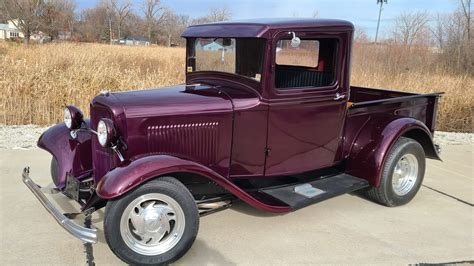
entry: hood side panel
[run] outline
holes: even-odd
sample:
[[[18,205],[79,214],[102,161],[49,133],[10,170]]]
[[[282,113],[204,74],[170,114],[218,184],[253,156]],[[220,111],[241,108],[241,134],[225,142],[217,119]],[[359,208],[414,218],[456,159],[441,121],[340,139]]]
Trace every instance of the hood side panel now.
[[[127,157],[140,157],[144,155],[170,155],[187,160],[193,161],[203,165],[215,171],[225,177],[229,176],[229,173],[232,133],[232,111],[218,113],[205,113],[174,116],[155,117],[142,119],[134,118],[128,120],[129,130]]]
[[[127,150],[121,151],[125,158],[133,160],[141,157],[158,154],[165,154],[192,161],[203,165],[215,171],[225,177],[229,176],[232,136],[233,110],[232,102],[228,96],[215,86],[205,85],[178,85],[165,88],[113,93],[107,96],[97,96],[92,103],[91,117],[94,128],[99,120],[104,117],[111,118],[114,122],[117,130],[127,145]],[[94,173],[97,181],[109,171],[118,166],[120,162],[115,154],[109,149],[103,149],[94,139]]]

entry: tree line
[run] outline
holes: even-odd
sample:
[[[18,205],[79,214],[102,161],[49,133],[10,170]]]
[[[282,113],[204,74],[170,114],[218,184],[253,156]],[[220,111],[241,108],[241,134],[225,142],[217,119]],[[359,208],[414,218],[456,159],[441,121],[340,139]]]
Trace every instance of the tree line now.
[[[210,22],[222,21],[231,19],[231,14],[227,8],[211,8],[207,15],[199,18],[191,18],[187,15],[181,15],[166,7],[158,0],[143,0],[139,2],[130,0],[101,0],[93,7],[76,12],[76,5],[74,0],[0,0],[0,21],[14,20],[15,26],[25,34],[24,42],[28,44],[31,35],[35,32],[39,31],[43,32],[53,40],[58,38],[60,32],[67,32],[71,34],[71,40],[89,42],[110,42],[129,36],[145,36],[151,43],[171,46],[176,45],[183,45],[184,40],[180,39],[180,35],[188,25]]]
[[[381,44],[388,46],[403,48],[405,53],[421,55],[420,50],[425,49],[437,55],[440,68],[447,69],[455,73],[463,73],[474,74],[474,45],[472,17],[472,0],[457,0],[458,6],[453,12],[431,14],[426,11],[405,11],[395,17],[394,24],[389,31],[385,32],[385,37]],[[357,29],[355,35],[356,42],[361,43],[372,43],[367,34],[362,29]]]
[[[70,39],[76,41],[110,43],[128,36],[145,36],[151,43],[170,46],[177,45],[184,45],[184,40],[179,36],[188,25],[228,20],[233,16],[227,8],[213,8],[203,17],[195,18],[177,13],[163,5],[160,0],[99,0],[94,7],[83,9],[78,12],[74,0],[0,0],[0,21],[16,19],[16,25],[25,35],[24,41],[28,43],[32,32],[41,31],[53,39],[57,39],[60,32],[67,32],[71,34]],[[443,64],[456,72],[472,73],[474,61],[474,42],[472,36],[472,0],[457,0],[458,8],[451,13],[431,14],[425,11],[411,11],[403,12],[397,16],[391,30],[385,32],[383,40],[377,43],[402,46],[410,50],[422,47],[429,48],[435,53],[439,53],[439,57]],[[373,43],[364,31],[357,29],[355,35],[356,43]]]

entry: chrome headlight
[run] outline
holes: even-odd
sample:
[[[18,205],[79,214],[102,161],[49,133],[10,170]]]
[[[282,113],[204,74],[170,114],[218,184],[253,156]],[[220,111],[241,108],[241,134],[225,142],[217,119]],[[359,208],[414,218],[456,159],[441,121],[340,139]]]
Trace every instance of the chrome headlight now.
[[[101,146],[106,147],[110,145],[112,141],[116,140],[116,133],[114,125],[112,120],[104,118],[99,121],[97,127],[97,135],[98,141]]]
[[[82,125],[84,121],[82,112],[77,108],[73,106],[67,106],[64,110],[64,122],[66,126],[67,127],[72,130],[81,128]]]

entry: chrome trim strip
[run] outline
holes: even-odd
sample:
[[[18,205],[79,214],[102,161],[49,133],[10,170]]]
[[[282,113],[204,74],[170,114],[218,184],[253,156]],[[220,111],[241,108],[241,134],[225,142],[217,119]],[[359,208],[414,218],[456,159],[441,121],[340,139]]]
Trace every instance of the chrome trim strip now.
[[[32,192],[49,213],[53,216],[57,223],[63,227],[64,229],[77,238],[87,243],[97,243],[98,237],[97,229],[93,228],[87,228],[79,225],[75,222],[67,217],[49,201],[43,193],[40,186],[35,183],[29,176],[29,167],[25,167],[23,171],[22,178],[24,183]]]

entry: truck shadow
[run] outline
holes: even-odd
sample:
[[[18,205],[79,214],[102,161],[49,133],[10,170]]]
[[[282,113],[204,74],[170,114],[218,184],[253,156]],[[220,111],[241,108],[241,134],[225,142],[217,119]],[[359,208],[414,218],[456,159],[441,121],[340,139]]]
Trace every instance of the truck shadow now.
[[[284,215],[287,213],[272,213],[264,211],[257,209],[256,208],[249,205],[242,201],[235,201],[230,208],[231,209],[241,213],[244,214],[252,216],[261,217],[274,217]]]
[[[196,239],[190,250],[180,259],[176,262],[171,265],[236,265],[236,263],[228,260],[225,256],[215,249],[206,244],[206,242],[200,239]]]

